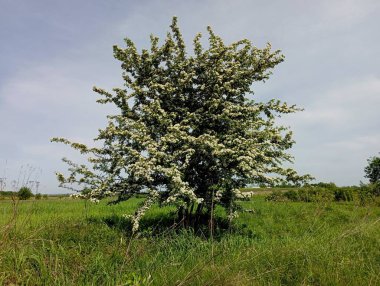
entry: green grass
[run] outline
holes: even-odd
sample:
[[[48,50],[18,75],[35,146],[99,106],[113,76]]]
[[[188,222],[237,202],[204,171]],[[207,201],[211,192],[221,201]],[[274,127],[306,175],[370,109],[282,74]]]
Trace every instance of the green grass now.
[[[121,218],[123,214],[132,214],[139,202],[138,198],[112,207],[103,202],[97,205],[78,200],[64,199],[19,202],[14,220],[12,220],[13,207],[10,201],[0,201],[0,285],[380,285],[380,208],[375,206],[362,207],[352,203],[328,203],[266,202],[263,196],[256,196],[250,201],[242,203],[244,209],[252,209],[253,213],[243,212],[236,221],[235,232],[220,231],[212,240],[200,232],[167,230],[160,234],[156,231],[158,222],[166,225],[171,223],[170,208],[154,208],[147,215],[143,225],[143,235],[130,240],[127,221]]]

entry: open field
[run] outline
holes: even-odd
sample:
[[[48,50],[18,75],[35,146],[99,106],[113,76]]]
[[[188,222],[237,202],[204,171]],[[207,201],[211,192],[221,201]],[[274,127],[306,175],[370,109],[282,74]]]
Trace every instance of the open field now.
[[[113,206],[107,206],[105,202],[95,205],[81,200],[61,199],[20,202],[15,208],[9,200],[0,201],[0,285],[287,285],[380,285],[380,208],[376,206],[360,206],[353,202],[337,203],[268,202],[259,194],[250,201],[242,202],[243,208],[254,211],[242,213],[236,221],[234,231],[217,230],[214,239],[207,238],[203,232],[179,231],[173,228],[160,231],[158,224],[170,225],[173,219],[168,208],[153,208],[145,217],[142,236],[130,239],[127,221],[122,218],[122,214],[131,214],[139,202],[139,198]]]

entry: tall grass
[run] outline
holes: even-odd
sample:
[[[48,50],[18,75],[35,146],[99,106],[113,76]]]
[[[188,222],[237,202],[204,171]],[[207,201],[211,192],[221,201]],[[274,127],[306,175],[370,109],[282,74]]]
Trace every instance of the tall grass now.
[[[170,208],[153,208],[142,223],[142,235],[131,240],[127,221],[122,218],[122,214],[132,214],[140,200],[136,199],[109,207],[103,202],[97,205],[70,199],[20,202],[17,206],[12,206],[10,202],[0,201],[0,229],[3,239],[0,250],[0,285],[213,285],[379,285],[380,253],[380,208],[373,206],[361,207],[352,202],[338,203],[266,202],[264,197],[258,196],[249,201],[242,203],[242,207],[253,211],[241,213],[232,232],[220,230],[212,241],[201,231],[159,228],[156,224],[169,225],[173,219]],[[224,214],[217,210],[219,216]]]

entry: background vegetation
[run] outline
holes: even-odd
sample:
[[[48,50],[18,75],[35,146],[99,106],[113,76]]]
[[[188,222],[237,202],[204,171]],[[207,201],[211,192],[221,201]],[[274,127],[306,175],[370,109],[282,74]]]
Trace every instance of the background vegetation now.
[[[17,195],[20,200],[25,200],[29,199],[34,196],[34,195],[31,190],[31,189],[27,187],[23,187],[18,191]]]

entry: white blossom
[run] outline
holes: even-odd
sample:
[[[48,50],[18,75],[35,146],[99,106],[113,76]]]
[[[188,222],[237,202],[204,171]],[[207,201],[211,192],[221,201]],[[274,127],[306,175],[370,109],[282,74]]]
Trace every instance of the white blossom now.
[[[126,38],[126,48],[114,47],[114,55],[122,64],[125,88],[114,88],[113,94],[95,86],[94,91],[104,97],[97,102],[115,104],[120,113],[108,116],[108,125],[100,130],[96,140],[102,142],[102,147],[93,148],[57,137],[53,141],[64,143],[88,155],[89,165],[78,165],[64,158],[69,167],[69,175],[57,174],[61,186],[79,190],[78,196],[96,202],[106,197],[117,197],[116,202],[126,200],[136,194],[150,190],[146,199],[132,218],[133,231],[137,231],[141,218],[155,202],[174,205],[181,209],[192,210],[195,204],[205,206],[203,210],[210,210],[214,203],[223,205],[230,212],[229,219],[235,217],[235,200],[249,198],[253,193],[242,193],[239,189],[250,183],[271,183],[282,180],[300,181],[308,178],[297,174],[294,170],[282,167],[284,162],[291,162],[292,158],[286,151],[294,144],[291,131],[277,124],[275,118],[280,115],[297,111],[297,107],[275,100],[264,103],[248,100],[246,95],[252,92],[251,87],[254,82],[267,80],[273,68],[285,58],[277,51],[272,51],[270,45],[262,49],[257,48],[247,39],[226,46],[209,26],[209,49],[203,50],[199,33],[194,40],[194,55],[187,55],[185,45],[177,24],[177,19],[173,18],[171,30],[162,46],[158,46],[156,37],[151,38],[152,48],[139,53],[131,40]]]

